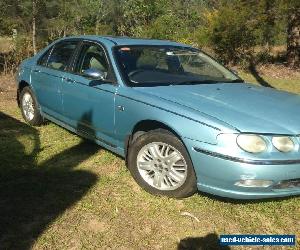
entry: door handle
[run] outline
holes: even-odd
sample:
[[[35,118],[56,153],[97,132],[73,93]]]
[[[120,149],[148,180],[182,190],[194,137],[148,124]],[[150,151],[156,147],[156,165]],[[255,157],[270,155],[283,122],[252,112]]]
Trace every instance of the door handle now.
[[[125,109],[125,107],[121,105],[118,105],[117,108],[119,111],[124,111]]]
[[[37,69],[33,69],[33,72],[36,73],[40,73],[41,71]]]

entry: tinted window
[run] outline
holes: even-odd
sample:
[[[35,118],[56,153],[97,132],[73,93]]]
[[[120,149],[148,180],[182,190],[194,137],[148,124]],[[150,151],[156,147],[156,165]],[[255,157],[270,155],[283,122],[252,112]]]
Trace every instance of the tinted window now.
[[[104,50],[99,46],[95,44],[93,44],[87,43],[82,46],[82,49],[80,53],[79,59],[75,68],[75,72],[79,73],[80,74],[84,74],[84,71],[88,69],[96,69],[108,74],[109,69],[108,62],[107,62]]]
[[[52,47],[46,51],[40,58],[38,61],[38,65],[45,66],[47,65],[48,60],[50,53],[52,49]]]
[[[77,41],[72,41],[68,42],[63,42],[56,45],[55,46],[49,58],[47,66],[54,69],[62,70],[65,70],[68,65],[72,55],[78,43]]]

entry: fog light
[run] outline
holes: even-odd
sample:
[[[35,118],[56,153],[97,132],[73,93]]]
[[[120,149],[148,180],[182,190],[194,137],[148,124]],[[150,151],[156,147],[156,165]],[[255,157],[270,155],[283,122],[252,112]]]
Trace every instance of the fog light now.
[[[237,186],[246,187],[263,187],[265,188],[271,186],[273,183],[273,181],[267,180],[260,180],[250,179],[246,179],[244,180],[240,180],[234,184]]]

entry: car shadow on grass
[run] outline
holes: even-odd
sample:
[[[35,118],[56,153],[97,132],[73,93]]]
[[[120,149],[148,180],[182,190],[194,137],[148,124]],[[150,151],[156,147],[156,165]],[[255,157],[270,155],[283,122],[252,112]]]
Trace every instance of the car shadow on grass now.
[[[220,246],[219,242],[219,238],[217,234],[215,233],[210,233],[203,237],[188,237],[183,239],[178,243],[177,250],[210,250],[208,249],[215,250],[228,250],[231,248],[227,246]]]
[[[76,170],[73,168],[100,150],[98,146],[88,142],[82,142],[55,155],[41,164],[37,164],[37,155],[42,149],[40,143],[38,130],[23,123],[5,114],[0,112],[0,249],[30,249],[37,239],[49,225],[53,222],[67,209],[80,200],[97,181],[97,175],[84,170]]]

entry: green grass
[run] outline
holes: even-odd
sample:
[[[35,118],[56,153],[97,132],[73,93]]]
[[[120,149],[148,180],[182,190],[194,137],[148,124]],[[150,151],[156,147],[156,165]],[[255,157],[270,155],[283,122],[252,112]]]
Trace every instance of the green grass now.
[[[277,89],[286,91],[298,94],[300,94],[300,78],[288,79],[282,79],[274,78],[267,76],[262,76],[263,79],[273,87]],[[259,84],[258,80],[251,74],[249,72],[241,71],[240,70],[239,74],[241,78],[248,82]]]
[[[216,249],[219,234],[245,233],[254,234],[296,234],[300,238],[300,198],[296,197],[284,199],[243,202],[224,200],[202,194],[197,194],[187,199],[179,200],[151,196],[139,188],[126,169],[123,159],[51,123],[35,128],[25,124],[13,99],[3,98],[0,93],[0,234],[0,249],[25,249],[31,247],[35,249],[155,249],[177,249],[179,242],[188,249],[189,241],[204,248]],[[183,216],[181,212],[189,212],[198,218],[200,222],[188,216]]]

